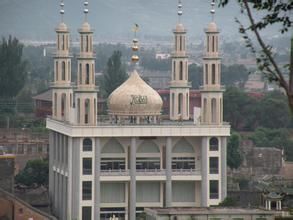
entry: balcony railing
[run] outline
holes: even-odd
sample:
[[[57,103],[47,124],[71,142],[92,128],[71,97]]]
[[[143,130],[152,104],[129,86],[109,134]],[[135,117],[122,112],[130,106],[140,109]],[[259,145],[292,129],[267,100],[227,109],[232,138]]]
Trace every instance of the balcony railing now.
[[[129,176],[129,170],[125,170],[119,169],[121,170],[101,170],[101,175],[104,176]]]
[[[172,171],[172,175],[200,175],[201,173],[200,169],[173,169]]]
[[[136,174],[140,176],[143,175],[143,176],[146,175],[159,175],[159,176],[167,174],[166,173],[166,171],[165,170],[157,169],[137,169],[136,172]]]

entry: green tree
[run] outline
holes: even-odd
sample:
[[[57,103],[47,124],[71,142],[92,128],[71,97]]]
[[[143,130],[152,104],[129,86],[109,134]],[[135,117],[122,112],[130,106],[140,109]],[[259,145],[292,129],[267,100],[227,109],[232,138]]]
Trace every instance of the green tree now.
[[[108,60],[106,73],[104,75],[101,86],[104,93],[106,97],[110,95],[113,91],[123,83],[127,78],[128,77],[124,67],[121,61],[121,57],[122,55],[120,51],[114,51],[112,55]]]
[[[237,133],[232,133],[232,134],[229,139],[227,147],[227,162],[228,166],[232,169],[236,169],[239,168],[242,162],[243,158],[239,148],[240,146],[241,138],[239,134]]]
[[[23,45],[19,43],[18,39],[9,36],[8,40],[2,37],[2,41],[0,44],[0,94],[1,98],[14,98],[23,87],[25,83],[27,73],[26,70],[27,62],[22,59]]]
[[[48,173],[49,175],[48,161],[46,160],[36,159],[38,160],[32,160],[28,161],[25,167],[15,178],[16,183],[19,183],[30,187],[34,185],[40,186],[42,185],[44,186],[48,186]]]
[[[279,30],[282,34],[291,29],[293,22],[292,12],[293,8],[293,1],[291,0],[286,1],[280,0],[260,0],[256,1],[248,0],[238,0],[242,13],[247,16],[249,23],[247,26],[243,25],[237,18],[236,21],[240,25],[239,31],[242,35],[245,41],[246,45],[256,57],[256,62],[259,69],[269,81],[275,81],[285,91],[291,111],[293,112],[293,37],[291,37],[291,57],[285,69],[280,67],[276,61],[274,49],[272,46],[265,42],[264,38],[261,36],[260,31],[268,26],[275,25],[282,28]],[[249,30],[255,36],[259,49],[258,52],[253,42],[250,35],[248,34]],[[219,6],[226,6],[231,0],[219,0]],[[257,20],[254,15],[254,13],[260,14],[262,15],[261,19]],[[289,74],[289,81],[286,80],[287,71]]]
[[[244,85],[244,84],[248,79],[249,72],[244,65],[234,64],[235,65],[228,66],[222,65],[222,74],[221,72],[222,78],[222,82],[224,85],[231,86],[237,86],[242,88]]]
[[[219,205],[219,206],[224,207],[233,207],[237,206],[237,200],[234,198],[230,197],[226,197]]]
[[[189,80],[190,80],[192,84],[192,88],[197,89],[199,89],[200,86],[202,86],[203,78],[203,71],[202,67],[195,64],[191,64],[188,69],[189,73]]]

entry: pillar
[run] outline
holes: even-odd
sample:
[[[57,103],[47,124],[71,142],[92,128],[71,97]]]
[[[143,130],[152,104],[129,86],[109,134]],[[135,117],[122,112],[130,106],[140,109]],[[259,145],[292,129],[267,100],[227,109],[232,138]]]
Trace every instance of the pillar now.
[[[166,199],[165,203],[166,207],[172,207],[172,139],[171,137],[167,137],[166,150],[166,194],[165,199]]]
[[[227,139],[228,138],[224,137],[222,138],[221,139],[221,147],[220,145],[221,153],[221,200],[224,200],[226,198],[227,194]]]
[[[95,141],[95,155],[94,172],[95,177],[94,175],[95,182],[94,180],[95,185],[94,210],[94,220],[100,220],[100,181],[100,170],[101,164],[100,166],[101,160],[101,149],[100,138],[96,138]]]
[[[208,207],[208,198],[209,194],[208,189],[209,184],[208,181],[208,143],[208,139],[207,137],[203,137],[202,139],[201,154],[201,173],[202,177],[201,188],[201,206],[204,207]]]
[[[129,220],[136,220],[136,138],[134,137],[131,138],[130,155],[130,201],[129,206],[130,204],[129,211]]]

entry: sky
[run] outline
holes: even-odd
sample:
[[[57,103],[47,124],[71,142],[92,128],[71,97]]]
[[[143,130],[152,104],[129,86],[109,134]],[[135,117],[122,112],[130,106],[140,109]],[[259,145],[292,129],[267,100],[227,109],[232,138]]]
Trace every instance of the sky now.
[[[89,0],[89,12],[88,20],[95,32],[96,39],[107,41],[107,39],[124,38],[132,34],[131,30],[134,23],[140,24],[140,35],[147,36],[168,36],[172,34],[172,30],[175,26],[178,19],[177,14],[177,8],[178,0]],[[10,34],[24,40],[35,40],[39,41],[54,40],[55,36],[54,28],[60,23],[59,4],[59,0],[0,0],[0,36],[7,36]],[[191,36],[203,36],[203,30],[212,19],[209,12],[211,7],[209,0],[183,0],[183,12],[182,21]],[[216,12],[215,19],[225,38],[231,38],[238,35],[238,26],[235,22],[235,16],[244,19],[239,7],[235,1],[231,1],[231,4],[224,8],[216,8]],[[71,30],[72,39],[78,39],[78,34],[77,29],[80,27],[84,20],[82,0],[64,0],[65,6],[65,13],[64,20]]]

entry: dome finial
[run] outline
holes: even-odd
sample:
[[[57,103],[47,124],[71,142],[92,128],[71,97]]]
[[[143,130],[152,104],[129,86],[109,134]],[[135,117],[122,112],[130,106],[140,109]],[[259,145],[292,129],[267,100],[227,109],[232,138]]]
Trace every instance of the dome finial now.
[[[178,16],[178,20],[179,24],[181,21],[181,17],[183,13],[182,8],[183,7],[182,2],[181,0],[178,0],[178,13],[177,11]]]
[[[88,5],[88,3],[89,5],[88,0],[84,0],[84,10],[85,18],[85,22],[87,22],[87,16],[89,12]]]
[[[132,47],[132,51],[135,53],[133,54],[131,59],[134,64],[136,64],[135,66],[137,65],[139,60],[139,56],[136,54],[135,54],[139,49],[139,42],[137,38],[137,33],[139,30],[139,26],[138,24],[134,24],[133,30],[134,34],[133,44]]]
[[[214,6],[215,8],[215,0],[212,0],[211,4],[211,8],[210,12],[212,16],[212,21],[214,21],[215,10]]]
[[[65,12],[64,8],[65,4],[64,5],[64,0],[61,0],[60,3],[60,11],[61,19],[62,23],[64,20],[64,16]]]

